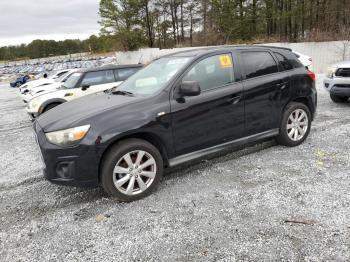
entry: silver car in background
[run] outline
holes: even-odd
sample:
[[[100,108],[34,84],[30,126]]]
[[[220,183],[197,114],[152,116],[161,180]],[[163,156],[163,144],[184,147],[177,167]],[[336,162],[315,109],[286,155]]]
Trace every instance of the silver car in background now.
[[[340,103],[348,101],[350,94],[350,61],[345,61],[332,65],[328,70],[327,75],[324,80],[324,86],[329,93],[332,100],[337,103]]]

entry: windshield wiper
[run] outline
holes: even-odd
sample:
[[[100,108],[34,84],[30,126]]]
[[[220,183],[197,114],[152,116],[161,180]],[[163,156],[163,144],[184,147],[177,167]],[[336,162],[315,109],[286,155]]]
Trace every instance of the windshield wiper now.
[[[111,91],[112,94],[121,95],[133,96],[133,93],[131,92],[120,90],[115,90]]]

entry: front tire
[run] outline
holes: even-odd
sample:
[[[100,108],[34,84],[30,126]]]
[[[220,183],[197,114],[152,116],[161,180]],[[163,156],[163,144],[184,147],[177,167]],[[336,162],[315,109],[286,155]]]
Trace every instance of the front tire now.
[[[282,117],[279,130],[279,134],[277,138],[277,142],[282,145],[291,147],[300,145],[307,137],[310,131],[311,125],[311,114],[309,108],[305,105],[301,103],[295,102],[290,102],[286,107]]]
[[[116,198],[120,201],[128,202],[140,199],[145,197],[155,190],[161,179],[163,174],[163,159],[158,149],[146,141],[139,139],[128,139],[117,143],[117,144],[112,147],[102,161],[101,178],[101,183],[104,190],[110,195]]]
[[[343,103],[347,101],[349,97],[344,96],[340,96],[332,94],[330,94],[330,97],[333,102],[338,103]]]

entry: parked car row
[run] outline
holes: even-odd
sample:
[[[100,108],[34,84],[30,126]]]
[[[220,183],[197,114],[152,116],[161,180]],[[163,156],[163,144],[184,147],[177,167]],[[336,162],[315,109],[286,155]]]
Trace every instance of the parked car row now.
[[[140,63],[135,65],[113,65],[87,69],[73,70],[68,71],[54,82],[50,84],[33,87],[29,89],[27,88],[23,90],[22,97],[24,102],[28,102],[26,109],[31,118],[33,119],[57,106],[61,104],[87,95],[117,87],[120,83],[139,70],[142,66]]]
[[[46,72],[66,69],[83,68],[87,68],[99,66],[103,65],[105,62],[101,58],[96,60],[76,61],[59,61],[50,63],[44,62],[37,64],[22,64],[18,65],[6,66],[0,69],[0,74],[26,74],[30,73],[37,74]]]
[[[228,148],[269,138],[275,138],[281,144],[287,146],[298,146],[308,137],[315,114],[317,103],[317,95],[315,87],[315,75],[304,66],[290,49],[264,46],[227,46],[185,51],[168,55],[158,59],[143,68],[139,65],[111,66],[69,72],[69,76],[58,89],[35,96],[27,102],[27,112],[35,118],[34,129],[45,167],[44,172],[46,178],[54,183],[78,186],[102,186],[106,192],[122,201],[132,201],[149,195],[158,185],[162,177],[164,169],[206,156]]]

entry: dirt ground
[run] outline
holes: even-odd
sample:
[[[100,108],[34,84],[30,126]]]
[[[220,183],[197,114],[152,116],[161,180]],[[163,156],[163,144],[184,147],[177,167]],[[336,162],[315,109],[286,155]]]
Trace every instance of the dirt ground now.
[[[41,169],[40,157],[36,147],[32,127],[16,89],[9,88],[7,83],[0,85],[0,261],[171,261],[210,261],[247,260],[251,261],[296,260],[316,261],[327,260],[345,261],[350,259],[350,137],[350,104],[334,104],[322,86],[322,76],[318,76],[318,113],[309,137],[301,146],[293,148],[278,146],[272,141],[262,143],[209,160],[168,171],[157,191],[145,199],[131,203],[119,203],[107,197],[101,189],[84,189],[54,185],[44,179]]]

